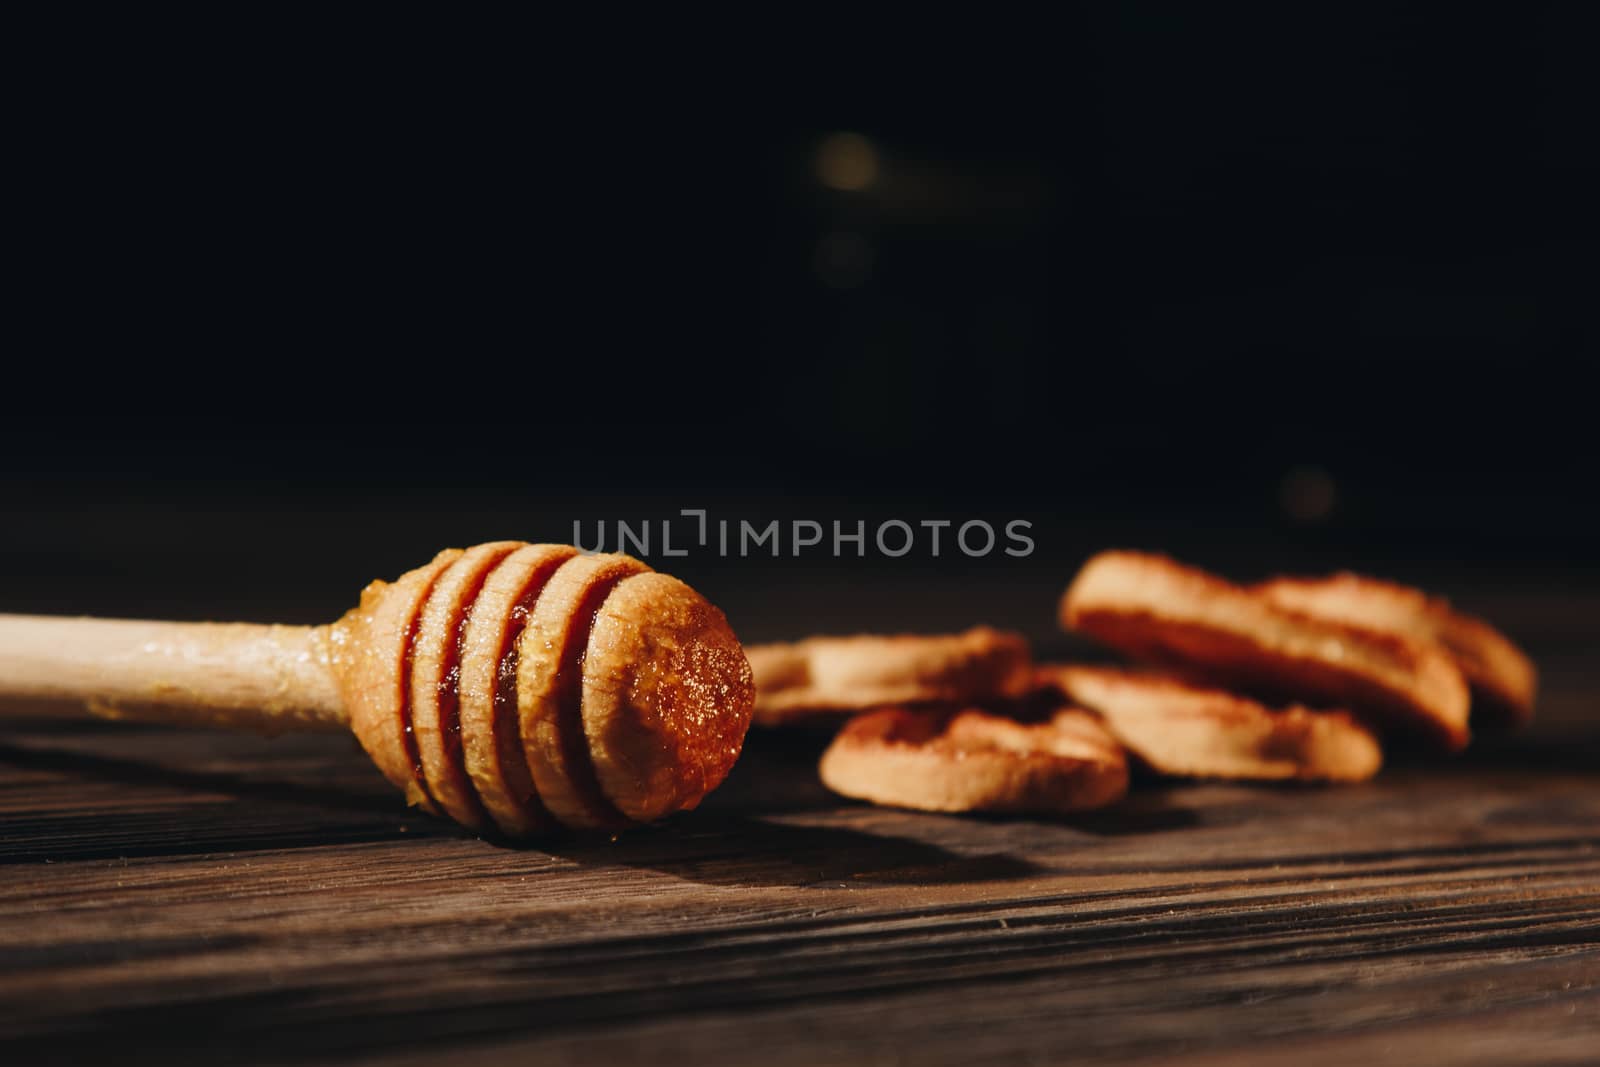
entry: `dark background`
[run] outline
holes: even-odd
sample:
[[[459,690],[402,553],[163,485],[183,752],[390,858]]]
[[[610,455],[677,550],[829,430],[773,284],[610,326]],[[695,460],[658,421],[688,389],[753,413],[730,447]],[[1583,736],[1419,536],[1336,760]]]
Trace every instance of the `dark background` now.
[[[1592,38],[1580,7],[1231,9],[1139,4],[1073,9],[1051,25],[905,26],[878,42],[855,24],[563,27],[417,22],[201,24],[122,15],[30,30],[9,148],[11,265],[0,450],[0,610],[323,620],[352,602],[361,583],[419,564],[440,547],[497,537],[570,541],[572,521],[658,520],[695,506],[732,520],[1028,519],[1038,548],[1028,560],[909,557],[652,560],[702,585],[748,635],[991,619],[1044,631],[1055,594],[1085,554],[1111,543],[1165,549],[1246,577],[1280,568],[1360,566],[1447,590],[1593,587],[1600,529],[1594,426],[1596,133]]]

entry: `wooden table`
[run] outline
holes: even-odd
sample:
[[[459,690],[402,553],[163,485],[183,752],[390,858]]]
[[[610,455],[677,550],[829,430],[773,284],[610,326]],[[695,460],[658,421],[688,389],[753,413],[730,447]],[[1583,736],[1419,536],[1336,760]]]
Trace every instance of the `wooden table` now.
[[[1368,786],[1329,789],[1147,784],[1120,810],[1067,822],[941,817],[841,803],[815,782],[816,738],[755,733],[733,779],[698,812],[624,838],[513,851],[404,810],[352,743],[342,738],[261,739],[121,726],[5,725],[0,741],[0,1061],[308,1061],[593,1062],[1018,1064],[1039,1061],[1221,1063],[1590,1063],[1600,1059],[1600,736],[1592,710],[1596,647],[1575,630],[1539,655],[1548,679],[1542,725],[1526,735],[1484,741],[1458,762],[1397,764]]]

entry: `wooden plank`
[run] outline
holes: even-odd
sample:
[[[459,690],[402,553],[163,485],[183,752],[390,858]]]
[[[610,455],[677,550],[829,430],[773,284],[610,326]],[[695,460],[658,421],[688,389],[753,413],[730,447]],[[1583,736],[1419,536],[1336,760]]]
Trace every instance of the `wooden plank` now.
[[[1595,1035],[1600,1004],[1600,768],[1593,735],[1580,731],[1488,744],[1461,762],[1398,765],[1366,787],[1325,788],[1146,783],[1120,810],[1059,822],[918,815],[840,803],[815,782],[816,737],[757,733],[733,780],[698,812],[615,841],[573,840],[525,850],[492,845],[404,809],[353,744],[339,737],[260,739],[202,732],[9,723],[0,739],[0,1054],[6,1062],[342,1058],[570,1062],[850,1062],[1007,1063],[1070,1058],[1191,1063],[1274,1061],[1580,1062]]]

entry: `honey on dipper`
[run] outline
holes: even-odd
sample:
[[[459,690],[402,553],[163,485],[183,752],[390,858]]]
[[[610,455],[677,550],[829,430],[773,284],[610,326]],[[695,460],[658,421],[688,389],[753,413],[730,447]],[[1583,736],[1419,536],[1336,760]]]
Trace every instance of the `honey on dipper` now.
[[[447,551],[391,583],[374,582],[363,591],[359,606],[326,628],[0,616],[0,694],[27,706],[86,705],[96,714],[161,721],[197,721],[275,731],[349,726],[383,774],[416,805],[479,831],[520,838],[565,828],[612,831],[694,807],[725,778],[741,751],[755,698],[750,666],[723,614],[687,585],[625,555],[582,555],[570,546],[503,541]]]

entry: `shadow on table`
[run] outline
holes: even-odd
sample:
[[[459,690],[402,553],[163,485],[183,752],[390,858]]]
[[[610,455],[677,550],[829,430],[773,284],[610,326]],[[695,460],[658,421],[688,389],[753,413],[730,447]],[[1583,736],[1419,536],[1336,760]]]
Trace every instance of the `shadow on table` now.
[[[1486,733],[1479,735],[1460,759],[1466,766],[1508,770],[1523,770],[1600,775],[1600,734],[1588,733],[1544,734]]]
[[[1026,878],[1042,872],[1042,867],[1004,852],[963,853],[915,838],[831,825],[804,824],[751,815],[708,813],[677,820],[665,826],[636,829],[616,842],[575,841],[542,846],[554,854],[582,864],[611,864],[653,870],[707,885],[829,888],[891,884],[953,884]]]
[[[780,745],[756,743],[699,810],[655,827],[632,830],[617,841],[579,837],[531,842],[531,847],[586,863],[616,863],[656,869],[685,879],[720,885],[954,884],[1026,878],[1043,870],[1026,859],[1041,833],[1075,832],[1101,837],[1174,831],[1198,824],[1197,814],[1161,789],[1138,790],[1114,808],[1058,818],[930,815],[875,808],[839,797],[823,787],[814,768],[826,736]],[[258,754],[253,746],[235,758],[226,747],[208,750],[207,759],[240,760],[238,767],[194,769],[167,754],[191,755],[193,749],[156,747],[162,757],[107,752],[110,742],[164,737],[108,732],[90,748],[70,747],[45,733],[26,743],[0,740],[0,764],[61,777],[45,786],[54,797],[6,817],[0,837],[0,864],[130,857],[176,856],[420,838],[471,838],[471,832],[404,808],[357,754],[316,739]],[[945,847],[950,840],[982,841],[980,849]],[[193,794],[193,802],[174,803],[173,794]],[[972,823],[983,823],[975,839]]]
[[[0,764],[64,778],[47,786],[54,792],[84,784],[70,805],[50,804],[6,816],[0,836],[0,864],[196,855],[414,838],[471,837],[449,822],[407,811],[389,791],[360,788],[368,768],[328,758],[308,772],[303,761],[294,761],[295,773],[312,781],[267,776],[259,762],[243,770],[196,770],[172,764],[42,745],[0,742]],[[727,807],[726,803],[657,826],[636,829],[616,840],[580,837],[532,842],[530,847],[586,864],[620,864],[654,869],[706,884],[795,886],[887,882],[946,883],[1024,878],[1038,868],[1001,852],[961,853],[911,838],[848,828],[798,824]],[[764,802],[738,790],[729,799],[778,816],[839,807],[842,801],[821,789],[813,773],[754,767],[753,785],[765,780]],[[172,794],[194,794],[194,800],[175,807]],[[525,846],[490,841],[508,849]]]
[[[314,769],[315,781],[269,778],[256,771],[206,771],[109,755],[39,746],[0,743],[0,764],[86,782],[86,787],[70,806],[18,811],[0,821],[0,865],[33,862],[192,855],[453,835],[460,833],[448,823],[405,810],[388,791],[363,790],[352,772],[345,787],[342,761],[330,760]],[[190,793],[217,799],[178,807],[161,793]],[[102,783],[129,787],[127,796],[99,788]],[[71,787],[71,781],[51,784],[53,791]],[[365,780],[367,769],[355,763],[356,772]]]

